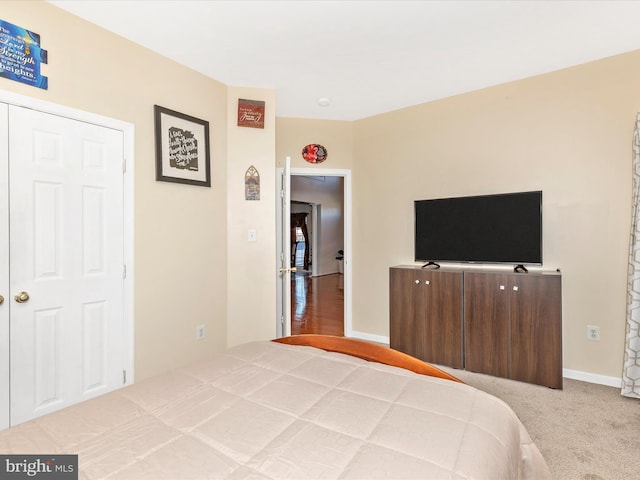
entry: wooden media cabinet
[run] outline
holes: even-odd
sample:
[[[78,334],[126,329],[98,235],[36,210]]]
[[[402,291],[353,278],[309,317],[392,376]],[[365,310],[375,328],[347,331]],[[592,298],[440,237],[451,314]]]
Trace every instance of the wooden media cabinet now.
[[[467,270],[460,268],[422,269],[418,266],[398,266],[390,268],[390,347],[431,363],[562,389],[562,324],[561,273],[532,271],[528,273],[515,273],[499,270]]]

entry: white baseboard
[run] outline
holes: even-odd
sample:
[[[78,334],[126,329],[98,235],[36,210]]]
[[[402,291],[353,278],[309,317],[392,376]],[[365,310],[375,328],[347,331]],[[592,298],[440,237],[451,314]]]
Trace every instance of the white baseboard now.
[[[386,345],[388,346],[390,342],[389,337],[382,336],[378,335],[355,331],[351,331],[349,337],[358,339]]]
[[[563,369],[563,377],[567,378],[586,382],[590,383],[599,384],[612,387],[621,388],[622,384],[622,379],[618,377],[607,376],[603,375],[586,372],[567,369]]]

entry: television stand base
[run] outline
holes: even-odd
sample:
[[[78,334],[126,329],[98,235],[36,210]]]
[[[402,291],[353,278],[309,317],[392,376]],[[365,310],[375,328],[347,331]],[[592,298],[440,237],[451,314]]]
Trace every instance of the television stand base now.
[[[528,271],[526,267],[523,267],[525,266],[521,264],[514,266],[514,272],[517,273],[528,273]]]
[[[437,263],[433,262],[430,261],[421,266],[421,269],[429,268],[430,269],[439,269],[440,267],[441,266]]]

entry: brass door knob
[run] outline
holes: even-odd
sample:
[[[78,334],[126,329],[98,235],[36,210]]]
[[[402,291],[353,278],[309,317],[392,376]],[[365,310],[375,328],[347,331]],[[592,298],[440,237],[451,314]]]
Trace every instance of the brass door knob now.
[[[28,301],[29,299],[30,298],[28,293],[23,291],[14,296],[15,301],[19,303],[24,303]]]
[[[0,305],[4,302],[4,298],[1,294],[0,297]]]

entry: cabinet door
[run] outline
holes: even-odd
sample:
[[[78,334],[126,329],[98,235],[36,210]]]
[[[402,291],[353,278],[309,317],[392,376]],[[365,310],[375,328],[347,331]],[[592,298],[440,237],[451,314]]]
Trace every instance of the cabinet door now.
[[[422,272],[420,270],[403,268],[390,268],[390,347],[418,358],[423,359],[424,319],[424,302]]]
[[[445,365],[457,368],[463,368],[462,321],[462,272],[444,272],[440,271],[430,272],[424,271],[423,276],[423,281],[425,321],[424,328],[424,360],[441,365]]]
[[[509,377],[509,305],[508,274],[479,272],[464,272],[464,307],[465,329],[465,366],[467,370],[503,377]]]
[[[510,292],[511,346],[511,379],[543,385],[553,388],[562,388],[562,343],[561,320],[561,277],[557,275],[513,275]]]

